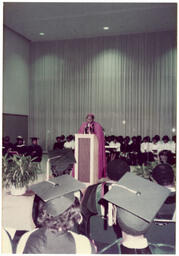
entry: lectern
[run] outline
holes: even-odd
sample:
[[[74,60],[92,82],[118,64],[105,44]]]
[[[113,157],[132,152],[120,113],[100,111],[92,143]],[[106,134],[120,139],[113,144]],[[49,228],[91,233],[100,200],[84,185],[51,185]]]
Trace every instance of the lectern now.
[[[75,178],[82,182],[89,184],[94,184],[98,182],[98,140],[95,134],[75,134],[75,157],[76,161],[75,166]]]

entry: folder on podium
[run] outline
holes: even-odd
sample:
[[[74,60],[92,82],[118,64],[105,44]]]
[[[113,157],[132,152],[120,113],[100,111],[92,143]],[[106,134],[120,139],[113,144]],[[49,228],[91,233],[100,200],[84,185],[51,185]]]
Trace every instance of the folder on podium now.
[[[98,140],[95,134],[75,134],[75,157],[76,161],[75,166],[75,178],[84,183],[85,183],[89,185],[94,184],[98,182]]]

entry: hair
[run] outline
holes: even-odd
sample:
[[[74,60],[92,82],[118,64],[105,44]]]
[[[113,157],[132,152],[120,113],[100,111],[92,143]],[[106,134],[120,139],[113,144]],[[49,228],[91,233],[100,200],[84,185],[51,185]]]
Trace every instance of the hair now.
[[[107,175],[111,180],[118,181],[125,173],[130,171],[130,168],[128,164],[125,160],[117,159],[112,160],[114,161],[110,161],[107,167]]]
[[[65,232],[73,228],[75,224],[79,224],[80,221],[82,217],[81,215],[80,208],[80,203],[78,199],[76,197],[75,200],[73,204],[65,211],[61,214],[55,217],[47,213],[46,209],[44,208],[45,204],[45,203],[42,202],[41,206],[39,206],[39,215],[37,219],[38,225],[40,225],[40,227],[45,227],[51,229],[52,229],[55,231],[59,231],[59,229],[60,229]]]
[[[95,116],[93,115],[95,114],[89,113],[88,113],[86,117],[87,120],[88,116],[91,116],[94,121]]]
[[[164,186],[171,185],[173,183],[174,179],[174,172],[172,168],[169,164],[160,164],[158,165],[153,169],[152,174],[153,179],[160,185]]]

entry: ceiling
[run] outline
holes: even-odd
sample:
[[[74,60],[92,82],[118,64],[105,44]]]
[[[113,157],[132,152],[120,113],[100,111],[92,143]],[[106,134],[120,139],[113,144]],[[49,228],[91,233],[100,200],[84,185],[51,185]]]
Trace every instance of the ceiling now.
[[[98,3],[94,2],[74,2],[70,3],[54,2],[4,2],[4,25],[31,41],[41,41],[58,40],[95,37],[147,32],[161,31],[176,30],[177,24],[177,3],[132,3],[116,2],[112,3],[108,2],[102,2]],[[103,26],[109,26],[109,30],[104,30]],[[40,32],[45,32],[44,36],[39,35]]]

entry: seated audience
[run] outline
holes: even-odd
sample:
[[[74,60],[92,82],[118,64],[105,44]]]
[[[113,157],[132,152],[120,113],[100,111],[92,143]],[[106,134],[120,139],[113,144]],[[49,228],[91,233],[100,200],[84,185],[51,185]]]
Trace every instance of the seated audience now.
[[[30,155],[34,162],[41,162],[42,158],[42,154],[43,152],[41,147],[38,143],[38,138],[36,137],[31,137],[32,144],[29,146],[27,148],[28,155]]]
[[[151,161],[152,157],[150,150],[150,138],[151,137],[147,136],[145,138],[144,136],[142,143],[141,141],[140,149],[141,153],[140,155],[142,164],[147,165],[148,162]]]
[[[56,137],[56,141],[53,146],[53,150],[59,149],[63,149],[64,145],[64,142],[61,141],[61,137],[59,136],[58,136]]]
[[[150,152],[152,153],[152,157],[151,161],[158,161],[158,156],[160,149],[160,143],[157,136],[155,136],[152,138],[152,142],[150,144]]]
[[[124,254],[172,254],[175,252],[175,248],[171,246],[164,244],[149,244],[145,236],[145,235],[157,213],[165,201],[168,196],[170,192],[167,188],[162,187],[157,184],[140,177],[132,173],[127,173],[115,184],[113,184],[111,189],[103,196],[103,200],[105,200],[110,203],[113,207],[111,211],[113,217],[113,221],[117,221],[118,224],[122,231],[122,239],[116,241],[119,246],[119,253]],[[103,251],[104,254],[104,248]]]
[[[84,184],[76,180],[68,175],[64,175],[54,179],[36,184],[31,186],[31,190],[35,192],[41,199],[39,206],[39,214],[38,218],[39,228],[33,231],[28,233],[29,237],[27,237],[23,249],[21,245],[23,242],[23,235],[18,244],[17,249],[17,253],[32,254],[78,254],[90,254],[96,252],[96,248],[94,244],[86,237],[82,235],[77,234],[75,228],[81,222],[82,218],[80,211],[80,204],[78,198],[76,198],[74,193],[85,187]],[[19,247],[21,252],[18,251]]]
[[[132,143],[130,145],[130,151],[129,155],[130,159],[130,164],[132,165],[136,165],[141,164],[140,161],[140,157],[139,159],[140,153],[140,145],[137,140],[136,136],[133,136],[132,139]]]
[[[128,136],[127,135],[124,139],[122,144],[121,145],[121,149],[120,158],[124,160],[126,160],[129,165],[131,164],[129,155],[130,151],[130,137]]]

